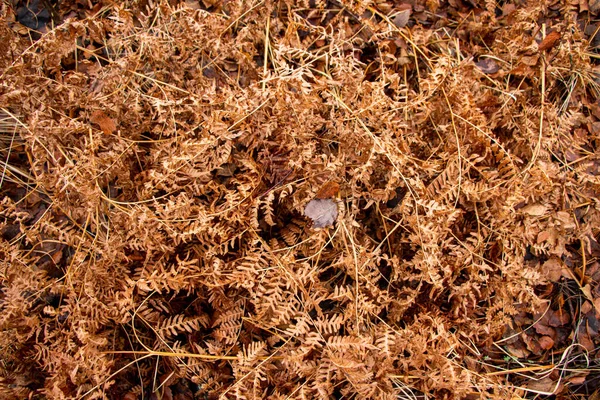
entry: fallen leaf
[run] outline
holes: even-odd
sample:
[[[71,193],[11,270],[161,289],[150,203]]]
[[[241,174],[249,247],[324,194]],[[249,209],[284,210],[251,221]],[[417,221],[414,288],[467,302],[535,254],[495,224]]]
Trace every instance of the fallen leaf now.
[[[522,208],[521,211],[529,215],[534,216],[540,216],[544,215],[547,210],[547,207],[538,203],[534,204],[528,205]]]
[[[536,338],[526,334],[523,335],[523,340],[526,345],[527,349],[532,353],[536,355],[540,355],[542,350],[540,344]]]
[[[499,71],[500,68],[495,60],[488,58],[484,58],[474,64],[484,73],[487,74],[493,74]]]
[[[315,228],[323,228],[331,225],[332,226],[337,217],[337,204],[332,199],[314,199],[309,202],[305,208],[304,215],[312,219]]]
[[[330,181],[324,184],[317,193],[316,196],[317,199],[326,199],[335,197],[338,194],[340,187],[336,182]]]
[[[581,385],[585,383],[587,375],[582,375],[584,376],[577,376],[571,377],[567,380],[573,385]]]
[[[594,300],[594,306],[596,310],[597,313],[600,314],[600,297],[599,297],[595,299]]]
[[[561,221],[562,225],[565,229],[572,229],[576,227],[573,216],[570,213],[562,211],[558,211],[556,214],[558,220]]]
[[[534,325],[534,328],[537,333],[552,338],[552,340],[555,340],[556,334],[556,330],[553,328],[548,326],[540,321]]]
[[[538,234],[537,239],[537,243],[539,244],[546,241],[547,240],[551,237],[551,233],[548,231],[542,231]]]
[[[558,282],[561,277],[570,278],[570,275],[568,269],[562,260],[554,256],[549,259],[542,265],[542,269],[547,278],[552,282]]]
[[[559,381],[558,383],[554,381],[549,377],[538,379],[533,379],[527,382],[527,388],[530,390],[534,390],[539,392],[543,392],[547,394],[552,394],[560,392],[559,388],[562,386]]]
[[[409,8],[400,12],[393,18],[393,22],[396,27],[401,28],[405,27],[407,24],[409,20],[411,12]]]
[[[516,6],[512,4],[505,4],[502,8],[502,18],[511,14],[516,10]]]
[[[186,7],[187,7],[193,10],[200,10],[201,8],[199,2],[195,0],[185,0],[184,2]],[[205,6],[206,8],[206,5]]]
[[[556,46],[561,37],[560,33],[556,32],[558,31],[553,31],[546,36],[538,46],[538,51],[543,51],[551,49]]]
[[[547,350],[551,349],[554,345],[554,338],[553,340],[550,336],[544,335],[539,338],[539,344],[542,349]]]
[[[549,326],[556,327],[561,327],[567,325],[571,320],[571,316],[566,312],[561,310],[557,311],[549,310],[546,315],[548,317],[547,322]]]
[[[90,118],[90,122],[98,125],[102,131],[106,134],[110,134],[114,133],[117,129],[116,125],[113,119],[109,117],[101,110],[98,110],[93,112]]]
[[[534,72],[531,67],[526,65],[522,63],[520,63],[517,67],[513,68],[510,72],[510,74],[521,76],[530,76],[534,74]]]
[[[518,358],[527,358],[531,353],[525,347],[523,343],[518,342],[514,344],[509,344],[505,346],[506,349],[513,357]]]
[[[580,326],[580,327],[577,334],[577,342],[590,352],[595,350],[595,345],[589,334],[586,331],[584,326]]]
[[[582,292],[585,295],[588,300],[592,301],[594,300],[593,298],[590,284],[589,283],[580,288]]]

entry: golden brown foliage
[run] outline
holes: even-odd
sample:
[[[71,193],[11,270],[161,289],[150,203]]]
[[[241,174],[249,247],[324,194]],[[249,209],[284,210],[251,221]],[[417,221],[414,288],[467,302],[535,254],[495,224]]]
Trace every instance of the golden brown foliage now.
[[[543,305],[540,286],[563,278],[589,285],[590,301],[600,296],[598,284],[585,268],[594,261],[600,227],[597,88],[587,41],[569,3],[514,5],[497,10],[494,2],[470,1],[471,6],[435,1],[413,3],[408,24],[394,25],[394,16],[408,8],[378,1],[295,1],[172,2],[164,1],[105,2],[50,29],[34,42],[17,31],[2,27],[0,93],[3,127],[0,262],[0,393],[8,398],[146,398],[172,393],[185,378],[202,396],[230,398],[410,398],[419,394],[443,398],[506,398],[541,386],[520,388],[500,372],[495,350],[511,339],[505,327],[518,315],[534,315]],[[335,227],[315,230],[302,214],[309,200],[334,197],[339,207]],[[567,279],[556,267],[551,277],[542,266],[551,257],[567,259],[577,247],[584,258]],[[541,329],[541,348],[551,349],[556,338]],[[16,24],[10,6],[2,5],[3,25]],[[502,348],[511,358],[525,355],[514,344]],[[555,39],[550,44],[544,24],[552,25]],[[474,62],[492,58],[498,69]]]

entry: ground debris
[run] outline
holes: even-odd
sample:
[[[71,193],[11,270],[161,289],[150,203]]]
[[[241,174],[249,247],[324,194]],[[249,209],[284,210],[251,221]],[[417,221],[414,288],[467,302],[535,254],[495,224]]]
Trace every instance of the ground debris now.
[[[13,1],[0,6],[0,227],[0,398],[39,398],[212,399],[223,398],[524,398],[588,396],[598,393],[600,348],[600,157],[600,126],[596,2],[404,1],[99,1]]]

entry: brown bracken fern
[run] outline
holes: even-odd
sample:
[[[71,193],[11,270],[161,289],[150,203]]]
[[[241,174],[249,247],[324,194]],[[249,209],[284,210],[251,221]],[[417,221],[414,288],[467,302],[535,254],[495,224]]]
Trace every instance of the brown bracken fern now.
[[[565,257],[574,246],[585,250],[578,280],[595,292],[599,283],[585,277],[600,232],[598,130],[592,115],[597,88],[580,25],[542,5],[478,1],[460,7],[443,1],[412,2],[409,24],[400,28],[393,22],[400,5],[383,1],[130,1],[95,1],[56,10],[70,16],[33,41],[14,29],[0,28],[4,49],[0,51],[0,354],[0,398],[161,398],[193,392],[200,398],[278,399],[349,398],[510,398],[536,389],[497,371],[504,365],[496,347],[518,314],[534,315],[543,304],[540,287],[549,280],[542,265],[550,256]],[[323,196],[322,186],[336,182],[326,201],[337,206],[334,221],[318,225],[304,215],[308,202]],[[538,22],[551,17],[562,38],[543,54],[537,49]],[[490,56],[499,67],[493,75],[479,69],[473,60]],[[0,6],[3,27],[17,24],[10,3]],[[502,350],[518,359],[514,344]]]

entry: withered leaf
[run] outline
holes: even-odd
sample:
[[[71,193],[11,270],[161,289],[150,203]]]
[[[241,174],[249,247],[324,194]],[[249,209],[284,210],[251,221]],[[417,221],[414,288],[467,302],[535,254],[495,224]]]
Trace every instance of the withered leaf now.
[[[317,199],[326,199],[335,197],[339,191],[340,187],[336,182],[330,181],[324,184],[317,193],[316,196]]]
[[[547,207],[541,204],[537,203],[535,204],[531,204],[526,206],[521,209],[521,211],[529,215],[534,216],[540,216],[544,215],[547,210]]]
[[[591,311],[592,311],[593,307],[590,301],[585,301],[581,306],[580,310],[581,314],[586,314]]]
[[[184,2],[186,7],[187,7],[194,10],[200,10],[201,8],[200,4],[198,1],[194,0],[185,0]],[[203,2],[206,8],[207,7],[205,2]]]
[[[553,31],[546,36],[538,46],[538,51],[543,51],[551,49],[556,46],[559,41],[561,37],[560,33],[556,31]]]
[[[570,384],[575,385],[583,385],[586,380],[587,374],[588,372],[586,371],[585,375],[570,377],[568,380]]]
[[[502,8],[502,15],[503,17],[507,16],[511,14],[516,10],[516,6],[513,4],[505,4]]]
[[[554,394],[555,393],[559,393],[562,389],[562,383],[553,380],[549,377],[545,377],[540,379],[533,379],[527,382],[526,386],[529,390],[542,392]]]
[[[591,285],[588,283],[581,287],[581,291],[585,296],[588,299],[592,301],[593,301],[593,298],[591,289]]]
[[[544,319],[538,322],[534,325],[534,328],[537,333],[541,335],[547,336],[553,339],[556,338],[556,330],[553,328],[547,325],[547,321],[544,317]]]
[[[116,125],[113,119],[109,117],[101,110],[97,110],[92,113],[90,118],[90,122],[98,125],[102,131],[106,134],[110,134],[114,133],[117,129]]]
[[[513,344],[507,344],[505,347],[508,352],[513,356],[517,358],[527,358],[530,354],[530,352],[521,341]]]
[[[484,58],[474,64],[484,73],[487,74],[493,74],[499,71],[500,68],[495,60],[488,58]]]
[[[532,353],[538,355],[541,353],[542,349],[539,342],[538,341],[534,336],[525,334],[526,335],[523,335],[522,339],[526,345],[527,349]]]
[[[323,228],[328,226],[332,226],[337,218],[337,204],[332,199],[314,199],[309,202],[305,208],[304,215],[312,219],[315,228]]]
[[[580,326],[577,333],[577,340],[580,345],[581,345],[589,351],[593,351],[595,348],[594,342],[586,330],[586,326],[581,325]]]
[[[554,345],[555,342],[554,341],[551,336],[544,335],[539,338],[539,344],[542,349],[547,350],[551,349]]]
[[[517,66],[510,71],[510,74],[521,76],[530,76],[534,74],[534,73],[531,67],[523,63],[519,63]]]
[[[411,11],[410,9],[407,9],[400,12],[394,17],[393,22],[396,27],[401,28],[405,27],[406,26],[408,22],[410,17]]]
[[[520,58],[522,64],[528,66],[534,66],[538,63],[539,59],[539,54],[536,54],[532,55],[526,55]]]
[[[548,310],[547,315],[548,317],[547,322],[549,326],[556,327],[561,327],[569,323],[571,319],[570,315],[565,311],[561,310],[557,311],[552,310]]]
[[[560,277],[570,278],[569,272],[564,262],[557,257],[552,257],[543,264],[542,269],[548,279],[552,282],[557,282],[562,278]]]

